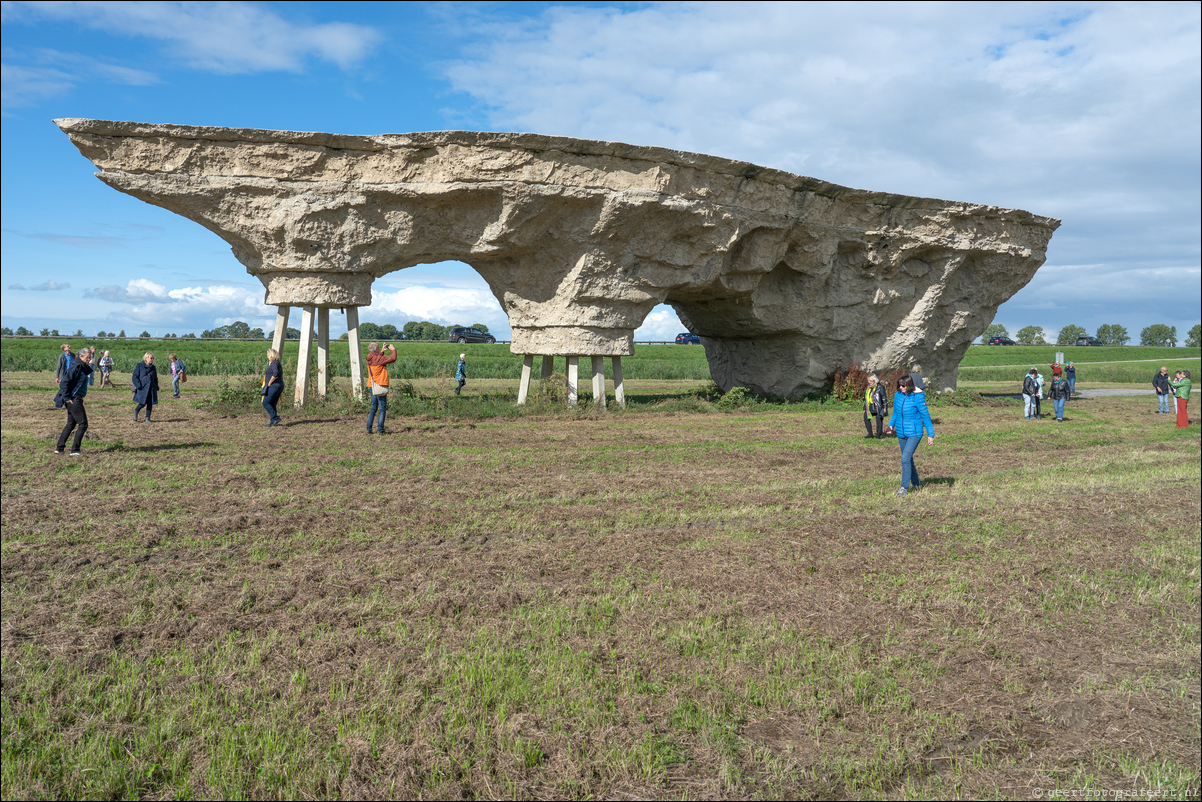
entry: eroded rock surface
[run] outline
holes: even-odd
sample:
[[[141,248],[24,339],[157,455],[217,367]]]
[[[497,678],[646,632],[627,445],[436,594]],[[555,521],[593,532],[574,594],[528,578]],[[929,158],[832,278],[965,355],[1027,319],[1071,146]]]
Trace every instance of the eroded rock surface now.
[[[530,134],[447,132],[360,136],[66,119],[56,121],[111,187],[195,220],[228,241],[236,257],[265,284],[267,304],[339,307],[368,305],[373,278],[417,264],[448,260],[466,261],[482,275],[510,318],[514,354],[620,355],[633,353],[633,332],[657,303],[671,303],[690,330],[702,336],[715,382],[793,397],[817,389],[834,369],[855,362],[873,371],[918,362],[944,386],[954,386],[956,365],[1002,303],[1033,278],[1059,221],[1021,211],[858,190],[737,161],[664,149]]]

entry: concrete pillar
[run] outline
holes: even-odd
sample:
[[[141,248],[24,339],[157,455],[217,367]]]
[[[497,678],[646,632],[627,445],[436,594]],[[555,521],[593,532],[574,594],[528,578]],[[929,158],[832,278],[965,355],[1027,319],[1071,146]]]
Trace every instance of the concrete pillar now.
[[[620,406],[625,406],[625,401],[623,381],[621,369],[621,356],[612,356],[612,368],[615,391],[615,403]]]
[[[329,350],[329,308],[322,307],[317,309],[318,359],[317,394],[323,399],[327,396],[328,384]]]
[[[599,404],[602,408],[606,408],[607,402],[605,383],[604,362],[604,356],[594,356],[591,357],[592,365],[592,374],[593,396],[594,404]]]
[[[528,396],[534,358],[532,354],[527,354],[523,356],[523,362],[517,402],[518,405],[525,405]]]
[[[550,378],[553,374],[554,362],[554,356],[543,355],[542,359],[541,378],[544,379]]]
[[[347,317],[348,335],[348,341],[350,352],[350,379],[353,396],[358,400],[363,396],[363,385],[359,333],[358,328],[359,324],[357,307],[346,307],[345,312]]]
[[[286,339],[287,326],[289,318],[290,307],[286,306],[278,306],[277,311],[276,324],[273,339],[272,348],[282,355],[283,346]]]
[[[294,406],[300,408],[307,402],[307,383],[313,335],[312,331],[314,310],[314,306],[303,306],[302,311],[302,321],[300,347],[295,385]]]
[[[567,368],[567,400],[569,405],[574,406],[577,404],[578,396],[578,380],[579,356],[566,356]]]

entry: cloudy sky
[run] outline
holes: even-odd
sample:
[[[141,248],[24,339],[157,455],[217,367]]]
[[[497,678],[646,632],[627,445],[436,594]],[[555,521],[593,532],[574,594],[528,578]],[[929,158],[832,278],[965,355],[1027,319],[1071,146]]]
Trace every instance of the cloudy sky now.
[[[263,305],[263,290],[214,234],[182,218],[107,188],[51,119],[69,117],[365,134],[449,129],[523,131],[669,147],[741,159],[854,187],[1018,208],[1063,219],[1044,265],[1030,285],[1001,307],[996,320],[1009,328],[1124,325],[1135,335],[1149,323],[1175,324],[1182,335],[1202,317],[1200,258],[1200,63],[1200,7],[1196,2],[1153,4],[1043,3],[820,4],[816,3],[28,3],[3,2],[2,319],[7,327],[194,333],[239,319],[271,329],[274,310]],[[507,335],[506,317],[482,280],[466,264],[446,263],[412,268],[381,278],[361,319],[399,325],[412,319],[485,324]],[[659,307],[636,336],[659,340],[683,330],[671,308]]]

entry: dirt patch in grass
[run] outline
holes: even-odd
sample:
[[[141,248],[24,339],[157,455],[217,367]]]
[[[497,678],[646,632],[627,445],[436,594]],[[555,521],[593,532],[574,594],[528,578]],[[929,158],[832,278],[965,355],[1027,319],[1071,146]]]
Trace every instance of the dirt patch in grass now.
[[[1011,408],[937,409],[937,443],[917,452],[925,489],[898,500],[896,443],[863,439],[859,413],[613,414],[590,419],[524,418],[505,420],[390,418],[390,435],[363,435],[361,419],[291,416],[288,427],[267,429],[258,415],[217,416],[175,401],[162,404],[152,425],[132,423],[127,397],[88,396],[94,435],[80,460],[53,456],[48,439],[62,424],[44,392],[3,389],[3,672],[5,796],[670,797],[1032,797],[1037,789],[1159,789],[1171,796],[1197,794],[1199,770],[1199,435],[1178,432],[1130,398],[1070,405],[1070,424],[1027,423]]]

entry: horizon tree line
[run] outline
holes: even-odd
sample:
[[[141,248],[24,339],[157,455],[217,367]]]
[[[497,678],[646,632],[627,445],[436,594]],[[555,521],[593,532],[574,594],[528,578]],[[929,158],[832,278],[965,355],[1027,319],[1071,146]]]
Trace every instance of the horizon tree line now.
[[[1049,342],[1045,330],[1040,326],[1030,325],[1019,330],[1015,337],[1016,343],[1026,345],[1045,345],[1072,346],[1080,336],[1089,336],[1086,328],[1070,323],[1059,330],[1054,343]],[[1139,345],[1147,347],[1176,347],[1178,340],[1177,327],[1164,324],[1154,324],[1141,329]],[[1093,335],[1106,346],[1126,346],[1132,339],[1127,329],[1120,324],[1102,324]],[[995,323],[988,326],[981,337],[983,343],[994,337],[1010,337],[1005,325]],[[1202,324],[1196,324],[1190,330],[1184,343],[1186,347],[1202,347]]]

